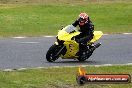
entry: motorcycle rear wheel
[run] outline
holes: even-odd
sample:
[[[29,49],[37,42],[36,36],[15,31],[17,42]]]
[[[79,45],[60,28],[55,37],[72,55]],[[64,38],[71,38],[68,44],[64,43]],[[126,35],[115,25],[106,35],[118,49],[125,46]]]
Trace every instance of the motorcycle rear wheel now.
[[[59,58],[59,54],[57,57],[56,55],[60,49],[59,46],[54,44],[54,45],[51,46],[47,52],[46,57],[47,61],[49,62],[53,62]]]
[[[89,58],[92,54],[94,52],[89,52],[88,55],[85,55],[84,58],[81,54],[77,59],[80,61],[84,61]]]

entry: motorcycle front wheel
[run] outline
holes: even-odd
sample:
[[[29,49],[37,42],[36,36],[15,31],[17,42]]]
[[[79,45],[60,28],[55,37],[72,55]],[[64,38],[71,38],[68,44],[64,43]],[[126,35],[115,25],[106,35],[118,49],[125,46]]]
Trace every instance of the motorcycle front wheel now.
[[[59,52],[60,48],[59,46],[54,44],[54,45],[51,46],[47,52],[46,57],[47,61],[49,62],[53,62],[59,58],[59,55],[56,54]],[[56,57],[56,55],[57,55],[57,56]]]

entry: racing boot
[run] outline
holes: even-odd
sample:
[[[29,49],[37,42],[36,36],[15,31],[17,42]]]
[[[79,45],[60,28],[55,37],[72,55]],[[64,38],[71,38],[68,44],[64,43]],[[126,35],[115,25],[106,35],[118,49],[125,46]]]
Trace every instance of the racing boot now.
[[[87,44],[79,43],[79,50],[76,55],[79,56],[83,54],[81,53],[85,53],[83,52],[87,51],[88,47],[87,48]]]

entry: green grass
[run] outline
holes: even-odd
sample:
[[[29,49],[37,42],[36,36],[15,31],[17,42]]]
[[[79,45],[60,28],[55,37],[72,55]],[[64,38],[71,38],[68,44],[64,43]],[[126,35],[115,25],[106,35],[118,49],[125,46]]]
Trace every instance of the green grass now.
[[[25,3],[28,1],[26,0],[22,4],[21,0],[15,0],[18,2],[15,4],[11,4],[8,2],[15,2],[12,0],[7,0],[4,2],[8,4],[0,4],[0,35],[1,37],[18,36],[33,36],[52,35],[56,35],[58,30],[61,29],[61,25],[65,26],[72,23],[77,19],[80,12],[84,12],[88,13],[91,19],[95,25],[95,30],[100,30],[104,32],[105,33],[115,33],[132,32],[132,5],[131,0],[124,0],[126,1],[120,0],[121,1],[113,0],[105,0],[107,1],[101,0],[98,2],[95,0],[82,1],[80,0],[75,1],[73,0],[72,1],[68,0],[64,1],[60,0],[59,1],[53,0],[53,2],[50,0],[46,2],[46,0],[41,0],[44,2],[40,2],[33,4],[30,3],[32,2]],[[31,0],[34,1],[35,3],[35,0]],[[1,1],[2,2],[5,0]],[[70,1],[69,3],[67,2]]]
[[[76,76],[78,72],[78,68],[76,67],[72,68],[66,67],[63,67],[59,68],[52,68],[34,69],[23,70],[19,71],[7,72],[0,71],[0,88],[131,88],[132,84],[132,83],[128,84],[87,84],[83,86],[79,86],[76,82]],[[87,72],[87,74],[128,74],[132,75],[132,66],[111,66],[101,67],[87,66],[89,67],[85,67],[85,69]]]

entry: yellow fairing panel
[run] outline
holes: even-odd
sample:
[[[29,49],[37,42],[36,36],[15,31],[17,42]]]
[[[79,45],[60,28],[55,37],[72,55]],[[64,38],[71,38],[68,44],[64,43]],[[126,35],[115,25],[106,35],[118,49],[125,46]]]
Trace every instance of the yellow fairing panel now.
[[[70,34],[65,31],[61,31],[63,30],[59,31],[58,35],[58,39],[61,40],[67,41],[71,41],[71,39],[72,37],[80,34],[80,32],[78,32],[70,33]]]
[[[57,34],[59,40],[70,41],[72,37],[80,34],[80,32],[79,32],[73,29],[75,29],[75,27],[71,25],[69,25],[67,26],[58,32],[58,36]],[[72,33],[68,31],[73,31]],[[67,31],[67,32],[66,33],[66,31]]]
[[[94,36],[92,40],[90,42],[92,43],[100,39],[103,34],[103,32],[101,31],[94,31]]]
[[[75,58],[75,56],[79,49],[79,44],[74,41],[70,41],[72,42],[65,42],[64,45],[66,46],[67,50],[66,54],[63,56],[62,57],[64,60],[65,58],[68,59],[68,58],[71,59]]]

